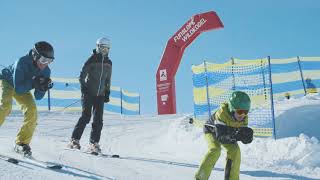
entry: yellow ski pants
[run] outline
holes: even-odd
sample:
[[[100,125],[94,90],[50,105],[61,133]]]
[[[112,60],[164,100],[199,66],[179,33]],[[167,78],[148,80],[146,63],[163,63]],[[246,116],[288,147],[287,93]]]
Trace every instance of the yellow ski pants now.
[[[226,149],[227,153],[225,172],[225,180],[239,180],[240,166],[241,158],[241,154],[240,149],[237,143],[235,144],[222,144],[211,134],[213,133],[206,133],[205,136],[206,142],[207,140],[209,150],[203,159],[198,170],[197,171],[195,175],[195,179],[198,180],[208,180],[212,170],[213,169],[216,162],[219,158],[221,153],[221,145]]]
[[[21,94],[17,94],[14,89],[8,82],[4,80],[0,80],[0,86],[1,90],[0,99],[0,127],[4,122],[5,118],[9,115],[12,109],[12,105],[13,99],[13,97],[16,101],[21,107],[21,109],[24,115],[24,119],[23,124],[18,133],[16,139],[16,143],[19,144],[23,143],[24,144],[30,144],[37,122],[37,110],[35,102],[33,97],[31,93],[29,92]]]

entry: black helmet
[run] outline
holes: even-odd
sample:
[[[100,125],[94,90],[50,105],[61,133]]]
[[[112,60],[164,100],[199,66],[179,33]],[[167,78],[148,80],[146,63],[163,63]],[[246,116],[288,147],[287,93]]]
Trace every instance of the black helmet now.
[[[54,50],[52,46],[52,45],[45,41],[40,41],[36,43],[35,44],[34,49],[38,55],[45,56],[43,57],[54,59]]]

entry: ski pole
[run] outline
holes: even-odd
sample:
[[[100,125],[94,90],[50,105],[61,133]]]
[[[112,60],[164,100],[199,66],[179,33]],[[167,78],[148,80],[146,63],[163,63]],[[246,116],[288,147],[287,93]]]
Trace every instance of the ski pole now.
[[[79,99],[75,101],[62,109],[61,111],[63,111],[73,105],[79,102],[80,101],[82,100],[80,99]]]

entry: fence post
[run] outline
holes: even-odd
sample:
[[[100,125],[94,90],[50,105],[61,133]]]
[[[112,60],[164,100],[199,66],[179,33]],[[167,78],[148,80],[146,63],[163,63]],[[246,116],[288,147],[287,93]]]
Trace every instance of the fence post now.
[[[141,106],[140,101],[140,94],[139,97],[139,116],[141,111],[140,110]]]
[[[192,63],[191,70],[192,74],[193,88],[193,106],[194,110],[193,115],[196,120],[197,117],[195,107],[194,96],[195,98],[194,93],[194,82],[195,84],[194,79],[194,73],[192,67],[195,65],[193,64]]]
[[[301,65],[299,56],[297,56],[297,60],[300,72],[302,83],[304,90],[306,96],[307,93],[305,83],[303,74]]]
[[[231,59],[232,67],[231,65],[232,69],[232,73],[233,81],[233,85],[232,90],[235,91],[236,90],[235,86],[235,82],[234,69],[234,59],[232,56]]]
[[[122,107],[123,109],[122,105],[123,107],[122,100],[122,89],[120,86],[120,114],[124,113],[123,112]]]
[[[265,100],[267,100],[267,94],[266,87],[265,72],[264,73],[265,70],[263,60],[261,59],[260,63],[262,75],[263,80],[264,92]]]
[[[206,61],[204,61],[205,72],[206,82],[206,91],[207,99],[208,109],[208,113],[209,117],[208,118],[212,117],[211,116],[211,110],[210,101],[209,92],[208,77],[207,68]]]
[[[50,111],[51,110],[51,106],[50,95],[50,90],[48,88],[48,110]]]
[[[275,124],[274,109],[273,93],[272,77],[271,64],[270,56],[268,56],[269,73],[269,77],[270,89],[270,95],[271,105],[271,109],[273,125],[273,136],[276,141],[276,128]]]

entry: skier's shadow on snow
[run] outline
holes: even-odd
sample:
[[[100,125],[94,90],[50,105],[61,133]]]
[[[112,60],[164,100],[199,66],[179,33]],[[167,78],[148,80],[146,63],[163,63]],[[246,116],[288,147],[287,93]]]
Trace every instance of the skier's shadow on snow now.
[[[58,170],[53,170],[61,173],[63,173],[79,177],[81,177],[94,180],[99,180],[103,178],[104,179],[114,180],[114,178],[107,177],[100,175],[87,171],[77,168],[69,166],[63,165],[63,167],[67,169],[71,169],[82,172],[90,175],[85,175],[77,173],[72,172],[69,170],[62,169]]]
[[[56,169],[49,169],[42,166],[38,165],[37,164],[22,160],[19,160],[21,163],[31,165],[40,168],[48,170],[51,170],[56,172],[61,173],[72,175],[76,177],[84,178],[88,179],[97,180],[103,179],[101,178],[113,180],[113,178],[110,178],[106,177],[96,174],[77,168],[65,165],[63,165],[63,168],[58,170]],[[80,171],[81,173],[72,172],[75,170],[76,171]],[[86,174],[88,175],[84,175],[84,173]],[[29,169],[31,169],[30,167]]]
[[[311,178],[297,175],[293,175],[289,174],[279,173],[267,171],[242,171],[239,173],[244,174],[256,177],[270,177],[287,178],[301,180],[318,180],[320,179]]]
[[[139,157],[122,157],[122,156],[118,159],[133,160],[138,161],[142,161],[152,163],[164,164],[169,165],[180,166],[185,167],[198,168],[199,166],[195,164],[187,163],[185,163],[170,161],[158,159],[147,158]]]
[[[68,170],[62,169],[58,170],[52,170],[55,171],[59,173],[63,173],[77,177],[85,178],[95,180],[99,180],[103,177],[98,178],[98,177],[95,176],[97,175],[85,175],[73,172]],[[87,171],[86,173],[88,173]]]
[[[297,175],[293,175],[289,174],[279,173],[267,171],[242,171],[239,173],[255,177],[272,177],[287,178],[301,180],[317,180],[319,179],[310,178],[302,176]],[[148,162],[155,163],[171,165],[184,167],[199,168],[199,165],[195,164],[187,163],[183,163],[179,162],[171,161],[156,159],[149,158],[133,157],[120,157],[120,159],[132,160]],[[214,171],[224,171],[224,169],[222,168],[214,168]]]

